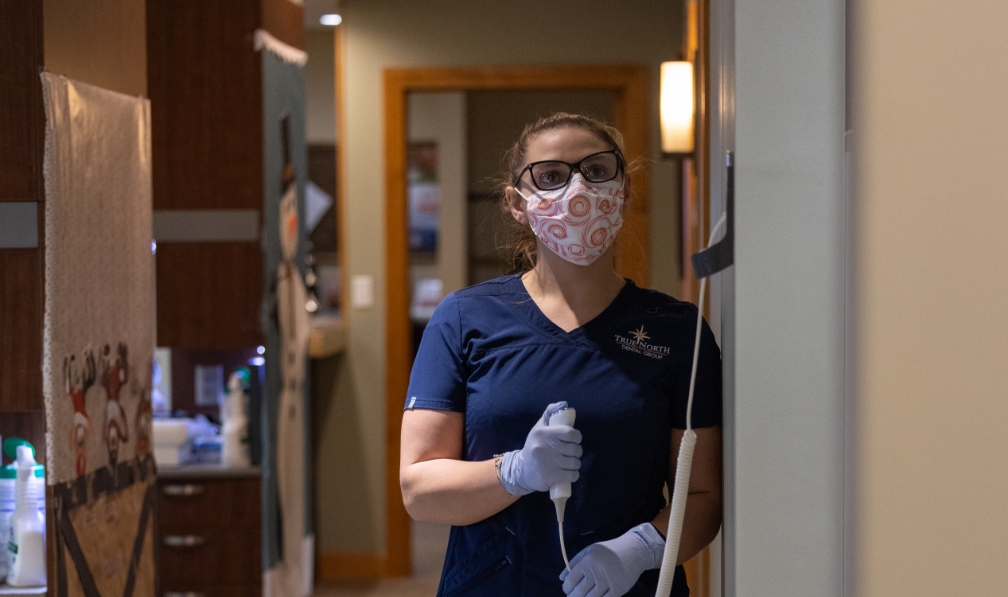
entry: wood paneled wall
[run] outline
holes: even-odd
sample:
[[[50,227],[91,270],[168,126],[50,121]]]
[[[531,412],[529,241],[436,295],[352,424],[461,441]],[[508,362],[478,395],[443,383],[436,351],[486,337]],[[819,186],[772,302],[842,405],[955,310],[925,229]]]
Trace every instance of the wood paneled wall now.
[[[0,3],[0,201],[41,201],[43,192],[42,179],[42,160],[44,120],[39,69],[43,64],[42,1],[29,0]]]
[[[43,280],[42,249],[0,249],[0,411],[23,411],[43,408],[42,377]]]
[[[258,242],[215,243],[159,243],[156,260],[157,314],[157,345],[198,349],[243,349],[263,344],[260,320],[263,281],[262,250]]]
[[[153,209],[262,209],[262,114],[261,57],[253,48],[253,33],[261,25],[259,14],[243,0],[204,2],[176,2],[172,0],[148,0],[147,7],[148,91],[152,105]]]
[[[303,8],[289,0],[262,0],[261,27],[268,31],[275,37],[283,42],[300,49],[305,49],[305,37],[303,21]]]
[[[303,10],[287,0],[216,0],[180,3],[173,0],[147,0],[148,90],[152,105],[153,201],[154,210],[251,209],[263,211],[263,133],[261,56],[253,47],[254,30],[263,28],[282,41],[296,47],[304,47]],[[260,242],[253,242],[159,243],[156,261],[157,307],[157,344],[192,349],[248,348],[262,344],[260,321],[263,275]]]
[[[39,202],[40,224],[44,197],[42,174],[42,154],[44,142],[44,120],[39,70],[43,63],[42,6],[40,1],[0,3],[0,201]],[[43,313],[43,270],[42,247],[27,249],[0,249],[0,411],[25,411],[43,408],[41,365]]]

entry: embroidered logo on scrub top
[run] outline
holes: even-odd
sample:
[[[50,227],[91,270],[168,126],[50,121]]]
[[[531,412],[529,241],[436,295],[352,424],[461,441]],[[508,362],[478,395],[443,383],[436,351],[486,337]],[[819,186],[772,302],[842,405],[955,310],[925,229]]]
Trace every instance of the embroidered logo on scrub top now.
[[[643,325],[637,330],[629,332],[634,336],[635,340],[640,341],[646,340],[651,338],[645,333]]]
[[[670,353],[669,347],[665,346],[657,345],[646,342],[650,338],[645,331],[643,325],[639,329],[628,331],[629,335],[634,337],[633,339],[617,334],[615,336],[616,342],[625,350],[650,357],[659,360]]]

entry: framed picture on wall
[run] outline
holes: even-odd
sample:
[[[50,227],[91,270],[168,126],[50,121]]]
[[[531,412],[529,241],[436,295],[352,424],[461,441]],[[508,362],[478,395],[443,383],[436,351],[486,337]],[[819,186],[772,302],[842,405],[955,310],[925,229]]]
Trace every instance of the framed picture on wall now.
[[[410,142],[407,147],[407,180],[409,215],[409,249],[413,252],[436,252],[441,200],[441,190],[438,178],[438,150],[436,142]]]

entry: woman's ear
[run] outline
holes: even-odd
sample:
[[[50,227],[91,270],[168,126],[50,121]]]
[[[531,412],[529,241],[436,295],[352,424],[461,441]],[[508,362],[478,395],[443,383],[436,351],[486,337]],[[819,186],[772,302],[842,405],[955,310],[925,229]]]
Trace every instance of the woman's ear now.
[[[624,215],[632,199],[632,176],[628,173],[624,175],[624,185],[623,189],[624,195],[624,200],[620,209],[620,214]]]
[[[505,188],[505,200],[511,213],[515,220],[524,226],[530,225],[525,210],[526,203],[524,199],[516,190],[512,185]]]

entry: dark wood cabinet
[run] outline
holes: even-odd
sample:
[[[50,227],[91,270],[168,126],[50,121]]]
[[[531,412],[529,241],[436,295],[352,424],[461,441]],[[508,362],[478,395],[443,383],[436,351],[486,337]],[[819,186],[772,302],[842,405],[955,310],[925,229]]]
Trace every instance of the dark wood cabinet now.
[[[182,594],[193,594],[224,597],[262,595],[262,558],[260,480],[258,475],[250,472],[241,476],[202,474],[187,476],[183,467],[171,473],[161,473],[158,480],[157,518],[158,522],[158,570],[161,596],[166,597]]]

